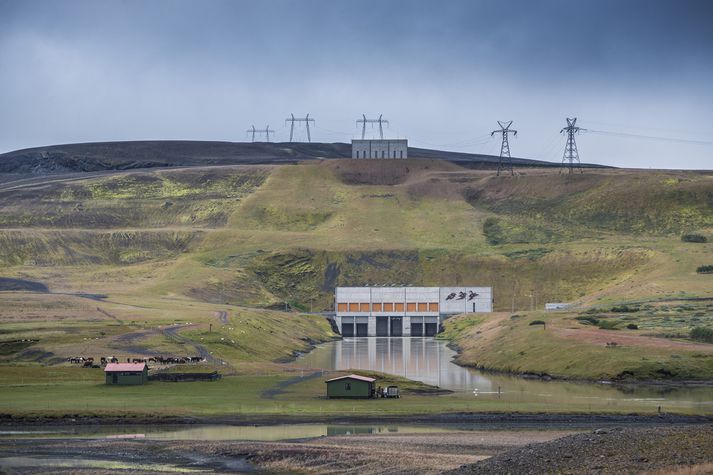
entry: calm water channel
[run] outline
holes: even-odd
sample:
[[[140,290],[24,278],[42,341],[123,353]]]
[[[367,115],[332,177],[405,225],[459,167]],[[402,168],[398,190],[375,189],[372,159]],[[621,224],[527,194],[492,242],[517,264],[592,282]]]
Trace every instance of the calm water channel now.
[[[534,380],[504,375],[495,375],[461,367],[452,362],[456,354],[444,342],[429,338],[372,338],[347,338],[321,345],[313,351],[298,358],[296,364],[305,367],[334,370],[357,369],[377,371],[397,375],[455,391],[472,393],[476,398],[498,398],[515,403],[542,403],[555,406],[563,404],[581,405],[583,409],[603,406],[613,409],[635,409],[658,410],[658,405],[664,408],[691,408],[693,412],[713,410],[713,387],[696,387],[642,386],[622,388],[613,385]]]
[[[125,425],[103,424],[94,426],[77,426],[65,425],[41,429],[0,430],[0,439],[35,438],[43,439],[48,438],[87,438],[173,440],[235,440],[258,441],[275,441],[301,439],[336,435],[406,433],[432,433],[453,431],[453,427],[403,424],[283,424],[259,426],[211,425]]]

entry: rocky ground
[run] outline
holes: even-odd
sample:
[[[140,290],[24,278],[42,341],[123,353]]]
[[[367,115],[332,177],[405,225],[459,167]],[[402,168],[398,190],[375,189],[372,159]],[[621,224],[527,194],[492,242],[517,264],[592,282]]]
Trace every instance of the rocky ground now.
[[[589,473],[612,474],[641,473],[713,473],[713,425],[692,427],[682,427],[622,429],[604,429],[568,436],[547,442],[519,447],[474,464],[465,465],[447,473],[452,474],[572,474]]]

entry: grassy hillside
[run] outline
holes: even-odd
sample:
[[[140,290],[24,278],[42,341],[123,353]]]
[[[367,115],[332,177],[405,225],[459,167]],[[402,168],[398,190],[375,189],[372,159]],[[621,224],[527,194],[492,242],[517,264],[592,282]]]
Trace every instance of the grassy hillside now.
[[[572,301],[583,310],[620,303],[713,297],[713,276],[695,273],[696,267],[713,263],[713,173],[594,170],[573,177],[542,169],[523,169],[518,176],[497,177],[491,172],[469,169],[441,160],[368,161],[332,160],[277,166],[252,165],[121,172],[107,175],[58,178],[0,185],[0,276],[27,282],[25,288],[48,289],[46,294],[0,294],[5,309],[0,317],[11,333],[0,333],[5,362],[56,362],[81,350],[127,354],[151,351],[208,351],[211,365],[239,373],[273,367],[296,352],[333,336],[324,318],[297,313],[330,309],[335,285],[390,284],[433,285],[493,285],[496,310],[517,313],[551,301]],[[590,377],[614,375],[629,368],[641,377],[654,375],[658,367],[633,363],[635,358],[676,363],[674,353],[682,356],[676,375],[709,377],[707,358],[693,359],[701,350],[622,350],[615,353],[596,343],[574,365],[546,366],[532,355],[581,348],[568,332],[534,340],[526,320],[506,321],[498,347],[518,349],[516,353],[492,353],[488,361],[460,339],[477,339],[480,322],[452,320],[449,336],[464,349],[463,362],[504,369]],[[708,237],[708,243],[683,242],[679,235],[692,232]],[[16,341],[35,332],[42,337],[19,346]],[[71,296],[78,293],[104,295],[103,301]],[[564,318],[557,328],[583,328]],[[671,338],[658,332],[653,341],[669,342]],[[611,359],[603,363],[594,354]],[[519,350],[531,356],[522,360]]]

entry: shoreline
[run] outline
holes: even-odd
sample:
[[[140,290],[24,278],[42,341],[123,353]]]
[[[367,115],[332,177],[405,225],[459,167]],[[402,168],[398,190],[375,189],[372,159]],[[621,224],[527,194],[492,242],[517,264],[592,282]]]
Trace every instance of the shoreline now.
[[[171,425],[225,425],[246,426],[298,424],[355,424],[392,423],[436,425],[441,424],[476,424],[480,427],[490,427],[507,428],[514,427],[543,429],[544,424],[549,429],[555,427],[587,427],[607,425],[644,425],[713,424],[713,415],[652,414],[652,415],[625,413],[523,413],[492,412],[488,413],[450,413],[433,415],[343,416],[208,416],[88,416],[65,415],[55,417],[45,416],[14,416],[0,413],[0,427],[23,427],[68,425],[77,426],[100,425],[146,425],[150,424]]]
[[[605,385],[620,387],[677,387],[681,388],[700,387],[713,387],[713,380],[704,379],[696,380],[646,379],[593,379],[569,377],[560,375],[551,375],[547,373],[527,372],[516,372],[476,365],[468,364],[460,361],[461,352],[460,348],[455,341],[443,338],[437,340],[445,342],[447,347],[455,352],[456,356],[450,362],[464,368],[477,371],[488,374],[509,376],[526,380],[555,381],[574,383]]]

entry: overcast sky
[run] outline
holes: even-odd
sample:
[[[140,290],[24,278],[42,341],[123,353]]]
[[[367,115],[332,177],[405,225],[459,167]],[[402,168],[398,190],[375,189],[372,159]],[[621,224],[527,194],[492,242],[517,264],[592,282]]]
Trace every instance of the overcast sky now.
[[[246,141],[249,126],[274,128],[277,140],[287,141],[290,131],[283,120],[291,114],[314,117],[313,141],[348,141],[360,134],[355,122],[363,113],[372,119],[382,113],[390,122],[387,135],[408,138],[412,146],[498,154],[500,142],[488,136],[500,120],[513,120],[519,136],[511,141],[512,155],[561,162],[564,139],[559,133],[567,117],[579,117],[578,125],[591,130],[577,137],[582,161],[645,168],[713,168],[713,2],[705,0],[422,1],[202,1],[0,0],[0,152],[49,144],[117,140],[170,139]],[[304,138],[304,127],[296,129],[296,138]],[[636,135],[615,136],[601,131]]]

